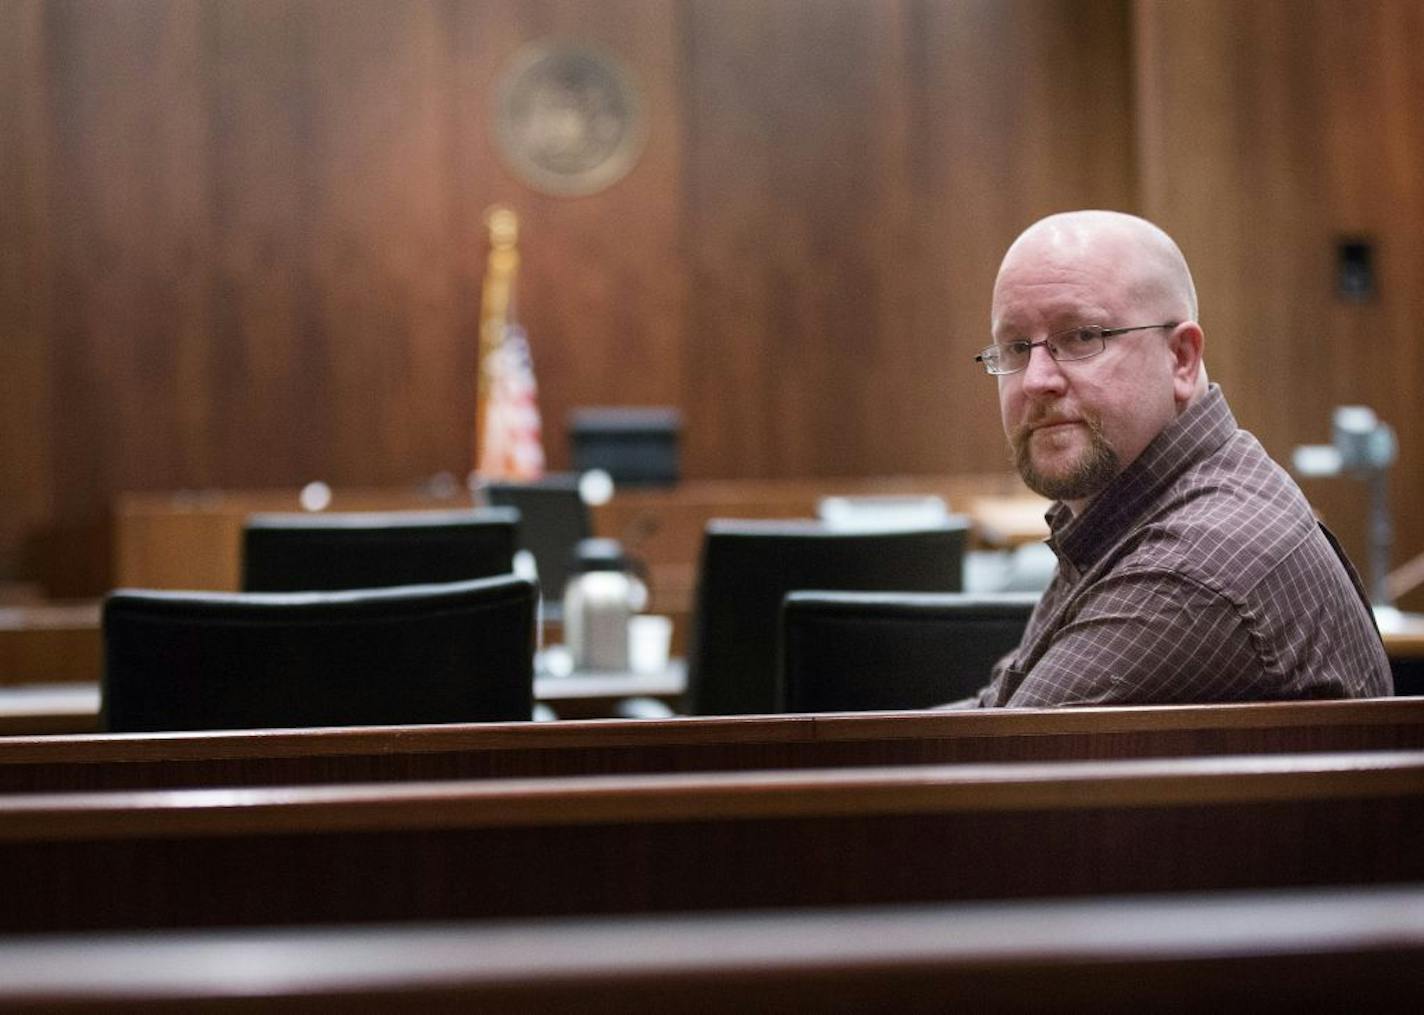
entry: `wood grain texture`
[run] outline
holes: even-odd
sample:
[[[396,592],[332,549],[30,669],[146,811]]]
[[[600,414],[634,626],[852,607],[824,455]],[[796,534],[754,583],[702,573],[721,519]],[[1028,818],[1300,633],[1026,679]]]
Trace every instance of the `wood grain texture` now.
[[[20,547],[36,529],[80,528],[105,515],[119,491],[296,484],[319,478],[342,485],[407,484],[443,471],[462,477],[471,459],[474,353],[484,249],[483,208],[507,200],[524,214],[528,240],[523,303],[541,377],[554,459],[562,458],[564,411],[573,404],[629,401],[676,402],[681,353],[675,7],[672,3],[413,3],[269,1],[57,3],[6,5],[3,59],[6,150],[0,169],[6,227],[0,234],[0,318],[7,375],[21,380],[22,394],[5,405],[0,574],[21,573]],[[651,118],[647,149],[634,173],[604,194],[570,201],[535,194],[498,164],[491,147],[489,112],[496,76],[522,44],[550,35],[600,41],[638,74]]]
[[[1033,217],[1067,205],[1132,206],[1129,38],[1125,7],[1116,4],[1002,3],[707,2],[689,4],[688,219],[693,278],[687,379],[688,453],[693,467],[749,476],[837,475],[882,472],[986,471],[1005,461],[993,386],[968,360],[986,340],[990,286],[1001,250]]]
[[[43,0],[19,0],[0,6],[0,158],[0,377],[5,378],[5,393],[0,399],[0,576],[25,573],[21,554],[28,535],[49,520],[52,510],[52,460],[48,436],[50,417],[50,338],[47,323],[49,299],[49,189],[46,139],[49,117],[45,95],[46,67],[42,32]]]
[[[467,261],[471,294],[477,294],[487,244],[482,212],[495,201],[511,205],[521,216],[521,264],[516,295],[517,315],[529,333],[543,416],[546,452],[555,468],[568,466],[566,414],[577,405],[678,404],[682,396],[686,278],[682,218],[684,110],[680,4],[669,0],[607,0],[593,5],[576,0],[509,0],[499,3],[463,3],[454,7],[449,24],[456,51],[457,120],[453,137],[458,174],[453,183],[461,236],[470,244]],[[644,152],[628,175],[597,194],[570,198],[538,193],[519,179],[490,142],[499,78],[525,46],[563,41],[595,47],[621,62],[635,78],[648,119]],[[466,442],[472,407],[461,416]]]
[[[1424,749],[1424,699],[1383,699],[1376,701],[947,713],[835,715],[508,724],[195,734],[0,738],[0,790],[9,794],[84,790],[535,777],[574,775],[785,769],[1009,761],[1044,761],[1407,749]]]
[[[1424,857],[1398,845],[1424,833],[1424,769],[1417,753],[851,770],[838,772],[644,776],[388,786],[297,787],[9,797],[0,802],[0,886],[7,900],[0,921],[6,931],[256,924],[851,904],[1407,881],[1424,875]]]
[[[1330,405],[1364,401],[1397,427],[1403,456],[1394,474],[1398,562],[1424,549],[1424,433],[1412,406],[1424,363],[1413,329],[1424,307],[1421,163],[1424,13],[1405,0],[1160,3],[1149,0],[884,0],[498,0],[355,0],[13,0],[0,13],[0,364],[11,383],[0,411],[0,577],[44,577],[67,594],[95,594],[113,579],[94,531],[121,490],[281,487],[320,478],[339,486],[411,485],[440,471],[463,475],[471,459],[474,363],[486,206],[508,201],[525,223],[518,310],[531,335],[552,465],[567,465],[564,414],[581,404],[675,404],[685,412],[684,474],[701,479],[994,472],[1007,467],[992,385],[967,360],[982,340],[995,264],[1016,231],[1041,214],[1079,205],[1143,211],[1177,234],[1198,273],[1212,369],[1242,420],[1282,460],[1296,444],[1326,440]],[[523,45],[546,39],[590,40],[621,59],[639,79],[649,117],[647,147],[631,174],[599,194],[567,199],[534,192],[504,164],[489,136],[498,78]],[[1349,304],[1332,295],[1334,241],[1361,233],[1377,241],[1379,296]],[[1362,561],[1364,490],[1345,480],[1309,483],[1307,492]]]
[[[1276,0],[1245,4],[1211,2],[1186,6],[1142,0],[1137,4],[1139,125],[1144,211],[1176,236],[1196,270],[1211,376],[1222,384],[1242,425],[1256,433],[1277,461],[1287,462],[1295,444],[1329,442],[1331,408],[1344,404],[1367,404],[1397,429],[1401,452],[1393,473],[1397,564],[1424,550],[1424,423],[1417,409],[1424,364],[1417,326],[1424,309],[1424,240],[1417,225],[1424,214],[1424,122],[1417,114],[1418,96],[1424,92],[1424,9],[1414,3],[1379,0],[1357,4]],[[1339,479],[1306,482],[1303,487],[1361,568],[1365,567],[1365,489],[1359,482]],[[1335,293],[1335,245],[1350,236],[1371,238],[1376,246],[1377,296],[1353,302]],[[1405,605],[1416,609],[1424,600],[1417,592]]]
[[[1205,893],[1150,898],[1035,901],[767,912],[600,917],[482,923],[71,936],[0,942],[0,1005],[16,1009],[43,1002],[100,1011],[290,1012],[337,1008],[406,1012],[455,1010],[623,1012],[631,1010],[798,1013],[809,1010],[1030,1011],[1051,997],[1055,1008],[1117,1013],[1150,1010],[1170,996],[1175,1010],[1203,1013],[1257,1007],[1264,996],[1276,1010],[1409,1010],[1424,994],[1424,893],[1416,887],[1322,888],[1280,893]]]

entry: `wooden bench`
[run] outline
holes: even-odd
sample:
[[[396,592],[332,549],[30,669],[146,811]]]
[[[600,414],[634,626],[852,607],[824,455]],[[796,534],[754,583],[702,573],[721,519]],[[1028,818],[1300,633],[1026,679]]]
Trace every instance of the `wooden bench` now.
[[[760,772],[0,796],[0,932],[648,912],[1424,881],[1424,751]]]
[[[1424,699],[1382,699],[1369,701],[1262,703],[1241,705],[796,715],[662,720],[500,724],[0,739],[0,793],[110,789],[447,779],[884,765],[1329,751],[1424,749]]]
[[[944,1010],[995,1011],[1056,1010],[1129,1012],[1238,1010],[1337,1011],[1418,1010],[1424,1003],[1424,887],[1393,887],[824,910],[820,912],[697,914],[458,924],[73,936],[0,942],[0,1008],[47,1004],[110,1012],[219,1006],[225,1011],[448,1009],[517,1012]]]

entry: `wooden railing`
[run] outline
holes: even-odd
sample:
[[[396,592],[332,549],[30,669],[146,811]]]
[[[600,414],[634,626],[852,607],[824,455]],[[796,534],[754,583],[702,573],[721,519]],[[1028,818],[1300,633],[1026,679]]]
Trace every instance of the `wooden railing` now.
[[[806,1012],[811,1011],[1156,1011],[1169,1000],[1172,1011],[1213,1012],[1266,1008],[1276,1011],[1410,1011],[1424,1002],[1424,888],[1386,887],[804,911],[669,915],[429,925],[80,935],[0,942],[0,1009],[48,1004],[83,1011],[219,1010],[226,1012],[346,1010]]]
[[[15,932],[176,926],[241,925],[809,906],[1394,882],[1424,879],[1424,780],[1424,751],[758,772],[0,796],[0,931]]]
[[[639,721],[601,721],[184,733],[0,738],[0,793],[103,789],[429,780],[1010,761],[1038,761],[1328,751],[1424,749],[1424,698],[1362,701],[1267,703],[1237,705],[803,715]]]

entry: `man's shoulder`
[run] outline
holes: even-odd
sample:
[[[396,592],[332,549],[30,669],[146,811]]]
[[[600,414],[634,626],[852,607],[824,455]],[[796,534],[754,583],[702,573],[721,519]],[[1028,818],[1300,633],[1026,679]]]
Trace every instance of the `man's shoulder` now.
[[[1316,520],[1303,494],[1285,471],[1269,457],[1250,434],[1240,430],[1217,453],[1189,468],[1142,520],[1124,544],[1115,568],[1170,572],[1227,594],[1253,587],[1306,544],[1320,539]]]

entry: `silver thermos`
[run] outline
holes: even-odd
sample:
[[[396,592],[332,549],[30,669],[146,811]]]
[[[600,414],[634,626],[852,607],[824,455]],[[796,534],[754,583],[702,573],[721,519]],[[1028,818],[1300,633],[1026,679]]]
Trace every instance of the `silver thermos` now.
[[[647,587],[635,572],[635,567],[616,539],[584,539],[575,548],[563,597],[564,638],[572,657],[575,671],[627,671],[629,667],[629,620],[647,605]]]

